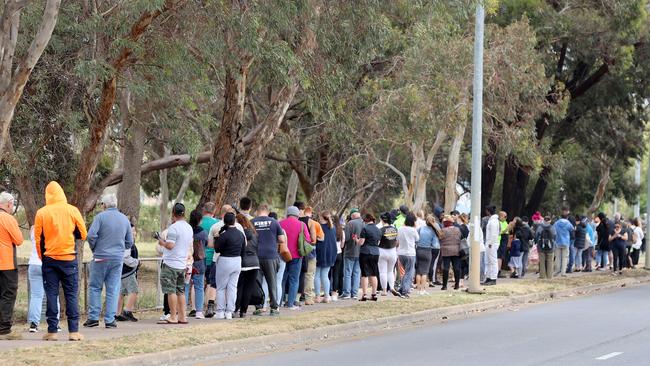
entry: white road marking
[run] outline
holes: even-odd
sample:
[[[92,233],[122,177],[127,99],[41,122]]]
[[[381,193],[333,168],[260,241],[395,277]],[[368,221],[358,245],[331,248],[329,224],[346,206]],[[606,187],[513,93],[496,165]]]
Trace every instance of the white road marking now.
[[[622,352],[613,352],[596,358],[596,360],[606,360],[620,355],[624,353]]]

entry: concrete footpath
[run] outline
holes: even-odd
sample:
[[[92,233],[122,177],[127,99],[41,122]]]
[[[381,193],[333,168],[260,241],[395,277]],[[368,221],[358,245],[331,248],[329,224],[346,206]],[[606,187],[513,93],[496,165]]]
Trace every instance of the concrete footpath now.
[[[561,291],[552,291],[523,295],[468,304],[435,309],[386,318],[365,320],[351,323],[322,327],[318,329],[310,329],[288,333],[263,336],[199,346],[171,350],[153,354],[139,355],[121,359],[97,362],[93,365],[126,365],[130,364],[149,365],[186,365],[223,360],[236,356],[257,353],[262,353],[299,346],[306,347],[313,343],[329,340],[363,336],[384,330],[445,321],[447,320],[468,318],[479,313],[509,309],[517,309],[528,305],[582,296],[650,283],[650,276],[633,278],[620,278],[612,277],[612,281],[606,283],[592,285]],[[306,311],[316,311],[323,306],[352,306],[355,301],[342,301],[335,304],[318,305]],[[439,288],[430,291],[440,293]],[[389,297],[387,301],[395,301]]]

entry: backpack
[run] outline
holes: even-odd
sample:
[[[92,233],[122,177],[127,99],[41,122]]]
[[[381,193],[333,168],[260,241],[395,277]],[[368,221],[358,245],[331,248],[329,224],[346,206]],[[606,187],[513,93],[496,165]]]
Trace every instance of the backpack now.
[[[549,224],[548,226],[544,226],[541,233],[539,242],[540,248],[543,251],[550,251],[554,250],[555,242],[553,238],[552,228]]]

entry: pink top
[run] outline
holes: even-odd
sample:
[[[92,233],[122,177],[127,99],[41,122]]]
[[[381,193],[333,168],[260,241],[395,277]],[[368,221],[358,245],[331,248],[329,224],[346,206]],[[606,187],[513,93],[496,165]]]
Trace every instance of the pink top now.
[[[299,234],[302,227],[306,241],[311,242],[309,231],[306,225],[293,216],[289,216],[289,217],[281,221],[280,220],[280,225],[286,234],[287,240],[287,245],[293,259],[297,259],[301,257],[298,250],[298,246]]]

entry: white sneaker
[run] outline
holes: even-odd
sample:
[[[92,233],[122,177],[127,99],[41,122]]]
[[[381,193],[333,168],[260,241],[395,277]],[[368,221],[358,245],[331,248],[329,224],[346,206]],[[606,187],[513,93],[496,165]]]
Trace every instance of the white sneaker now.
[[[163,314],[159,319],[160,321],[164,321],[169,320],[169,319],[171,315],[169,314]]]
[[[205,318],[204,313],[199,311],[200,312],[196,312],[195,319],[203,319]]]
[[[229,320],[232,319],[232,313],[230,312],[226,312],[225,315],[225,319]]]
[[[216,312],[215,317],[214,315],[214,319],[226,319],[226,316],[224,312]]]
[[[297,311],[301,310],[301,307],[299,306],[294,306],[287,308],[290,310]]]

